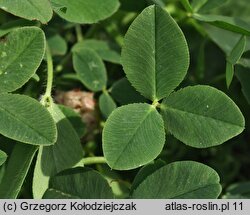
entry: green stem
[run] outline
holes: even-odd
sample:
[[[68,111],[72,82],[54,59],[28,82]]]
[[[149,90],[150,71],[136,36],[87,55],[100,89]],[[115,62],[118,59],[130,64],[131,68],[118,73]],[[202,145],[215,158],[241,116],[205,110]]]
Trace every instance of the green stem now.
[[[82,160],[85,166],[86,165],[101,164],[107,163],[106,159],[103,157],[89,157],[87,158],[83,158]]]
[[[46,106],[52,99],[51,96],[53,81],[53,62],[51,52],[48,44],[47,42],[46,51],[47,67],[47,81],[46,90],[44,96],[42,98],[41,103]]]
[[[83,36],[81,28],[81,27],[79,24],[75,26],[76,34],[78,43],[79,42],[83,41]]]
[[[192,14],[193,12],[193,10],[189,2],[189,0],[180,0],[181,3],[187,12]]]

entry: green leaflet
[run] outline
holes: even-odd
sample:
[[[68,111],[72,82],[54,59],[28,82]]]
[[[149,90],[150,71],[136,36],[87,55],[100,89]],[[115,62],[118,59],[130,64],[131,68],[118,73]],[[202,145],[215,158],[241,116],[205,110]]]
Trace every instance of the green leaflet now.
[[[80,144],[80,140],[77,134],[68,120],[60,110],[57,105],[53,104],[48,109],[55,121],[57,126],[58,133],[58,137],[57,141],[53,146],[49,147],[40,147],[35,168],[34,176],[33,181],[33,192],[34,198],[41,198],[48,187],[50,177],[56,174],[61,171],[72,167],[78,164],[83,157],[82,148]]]
[[[102,93],[99,99],[99,107],[101,112],[105,118],[109,118],[108,117],[112,112],[117,107],[116,104],[112,98],[109,94],[108,92],[103,92],[105,93]]]
[[[89,168],[79,168],[66,170],[53,177],[50,181],[49,188],[44,195],[43,198],[48,199],[106,199],[112,199],[113,197],[112,191],[107,182],[99,173]]]
[[[192,17],[200,21],[209,23],[220,28],[245,35],[250,36],[250,25],[246,22],[238,18],[234,17],[230,17],[218,15],[214,15],[206,14],[208,15],[198,14],[192,14]]]
[[[145,178],[137,188],[133,192],[132,198],[139,199],[208,199],[217,198],[221,191],[221,186],[219,183],[220,179],[216,171],[209,167],[203,164],[197,162],[189,161],[181,161],[179,162],[175,162],[165,166],[157,170],[152,174]]]
[[[0,150],[0,166],[5,162],[7,158],[7,154],[3,151]]]
[[[107,79],[107,74],[105,66],[103,62],[96,52],[90,49],[79,49],[81,50],[74,51],[73,54],[73,65],[76,72],[79,78],[84,85],[89,89],[95,92],[100,91],[106,87]]]
[[[59,35],[60,34],[57,34],[53,35],[47,39],[48,44],[50,48],[52,55],[65,55],[67,52],[67,44],[64,38]]]
[[[6,36],[7,37],[0,42],[0,93],[11,92],[19,88],[25,84],[35,73],[39,66],[43,58],[45,50],[45,37],[43,32],[40,28],[34,27],[25,27],[14,30]]]
[[[103,60],[113,63],[120,64],[120,54],[111,47],[107,42],[99,40],[91,39],[87,40],[85,40],[81,42],[76,43],[73,48],[72,51],[74,52],[86,48],[94,50]]]
[[[242,55],[245,49],[246,45],[246,37],[244,36],[242,36],[238,41],[230,53],[227,57],[226,72],[226,77],[227,87],[229,88],[230,85],[233,79],[234,73],[234,65],[238,62]]]
[[[88,24],[95,23],[99,21],[107,18],[117,11],[120,5],[118,0],[83,0],[85,1],[79,0],[70,1],[66,0],[51,0],[52,6],[55,12],[60,16],[68,21],[77,23]]]
[[[146,99],[136,91],[134,87],[132,87],[130,83],[126,78],[122,78],[114,83],[111,88],[110,91],[112,92],[110,92],[112,96],[118,103],[122,105],[126,105],[131,103],[135,103],[146,102]],[[125,92],[127,93],[124,93]]]
[[[228,62],[226,64],[226,83],[228,88],[229,88],[231,83],[233,79],[234,73],[234,65],[232,63]]]
[[[226,78],[227,84],[228,89],[233,79],[234,73],[234,65],[238,62],[242,55],[245,49],[246,43],[246,37],[244,36],[242,36],[234,47],[230,54],[227,58]],[[233,65],[230,65],[231,64]]]
[[[241,57],[245,49],[246,43],[246,37],[244,36],[242,36],[238,41],[237,43],[232,50],[230,54],[227,58],[227,61],[234,65],[236,64]]]
[[[121,59],[123,67],[128,79],[139,92],[147,98],[153,101],[155,100],[159,100],[169,95],[180,83],[185,77],[189,64],[189,54],[187,44],[184,35],[176,23],[166,11],[157,6],[153,5],[146,8],[135,20],[131,25],[124,39],[124,45],[122,51]]]
[[[52,17],[53,13],[50,3],[48,0],[1,0],[0,3],[0,8],[10,13],[23,18],[30,20],[38,20],[44,24],[48,22],[49,22]]]
[[[1,134],[11,139],[21,142],[34,145],[51,145],[55,143],[57,136],[56,127],[54,122],[51,116],[47,110],[37,101],[27,96],[14,94],[1,94],[0,99],[0,134]]]
[[[161,151],[165,142],[164,124],[160,115],[153,106],[146,104],[132,104],[120,107],[114,110],[106,122],[103,131],[103,147],[104,155],[107,160],[108,165],[113,169],[124,170],[132,169],[145,164],[151,161],[157,157]]]
[[[0,184],[0,198],[3,199],[12,199],[17,198],[30,166],[36,151],[37,151],[38,147],[19,143],[16,143],[11,155],[10,155],[4,175],[2,180]]]
[[[184,88],[174,93],[164,100],[162,104],[162,113],[167,130],[184,143],[190,146],[198,148],[204,148],[219,145],[239,134],[244,130],[245,123],[244,118],[238,107],[235,104],[226,94],[212,87],[206,86],[201,86],[197,86]]]

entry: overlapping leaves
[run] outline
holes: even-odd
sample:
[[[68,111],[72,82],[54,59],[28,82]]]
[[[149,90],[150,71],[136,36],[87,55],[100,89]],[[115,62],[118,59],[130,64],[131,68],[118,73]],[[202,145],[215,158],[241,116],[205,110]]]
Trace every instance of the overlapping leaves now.
[[[50,178],[61,171],[69,168],[74,166],[78,164],[83,156],[79,138],[77,134],[68,120],[61,111],[57,105],[53,104],[49,108],[50,115],[52,115],[57,127],[58,133],[58,138],[56,142],[53,146],[44,147],[40,147],[36,163],[33,181],[33,194],[35,198],[41,198],[48,187]]]

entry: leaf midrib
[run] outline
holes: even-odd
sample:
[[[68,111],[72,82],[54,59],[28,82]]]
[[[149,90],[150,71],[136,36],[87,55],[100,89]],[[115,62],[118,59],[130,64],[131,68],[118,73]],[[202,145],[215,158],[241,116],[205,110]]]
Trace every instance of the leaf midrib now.
[[[149,108],[149,109],[143,118],[135,129],[133,134],[132,135],[128,140],[127,144],[125,146],[121,151],[119,155],[115,161],[114,163],[113,161],[113,168],[115,168],[116,164],[117,164],[121,157],[121,156],[128,147],[128,145],[130,145],[132,140],[137,133],[137,132],[143,123],[151,113],[154,109],[153,108]]]
[[[177,199],[177,198],[186,194],[194,192],[201,189],[205,189],[210,187],[213,186],[220,185],[217,183],[210,183],[212,184],[202,185],[204,186],[199,186],[191,190],[189,190],[185,192],[175,195],[169,198],[173,199]]]
[[[22,121],[23,120],[17,117],[19,115],[16,115],[4,108],[0,106],[0,110],[7,113],[10,117],[14,119],[13,121],[17,121],[21,123],[28,128],[34,131],[40,136],[46,140],[46,142],[50,142],[51,144],[51,141],[39,131],[35,129],[28,124],[26,124],[26,123]],[[33,144],[36,145],[38,144]],[[28,143],[27,141],[26,143]],[[45,143],[44,145],[46,145]]]
[[[154,82],[153,87],[154,92],[153,93],[153,100],[157,100],[156,96],[157,97],[156,93],[157,95],[156,88],[157,83],[156,76],[156,48],[157,44],[156,39],[157,35],[155,34],[157,34],[156,27],[156,6],[154,6],[154,17],[153,15],[154,22],[153,20],[154,26],[154,33],[153,37],[154,43],[153,41],[154,47],[154,63],[153,82]]]
[[[211,119],[216,121],[223,122],[223,123],[235,126],[241,128],[241,129],[245,127],[228,121],[215,118],[203,115],[196,113],[195,113],[188,111],[175,108],[167,106],[168,105],[163,105],[163,106],[166,112],[168,110],[166,109],[173,110],[173,112],[181,112],[183,113],[192,115],[207,119]]]

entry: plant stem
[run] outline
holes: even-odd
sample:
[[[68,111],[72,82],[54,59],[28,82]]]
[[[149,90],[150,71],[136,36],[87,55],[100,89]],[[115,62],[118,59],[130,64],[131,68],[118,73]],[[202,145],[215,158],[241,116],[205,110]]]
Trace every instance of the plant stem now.
[[[83,37],[81,27],[79,24],[75,26],[76,33],[77,39],[78,43],[79,42],[83,41]]]
[[[47,64],[47,70],[48,74],[47,79],[47,85],[45,95],[49,97],[51,96],[52,87],[53,81],[53,63],[50,49],[48,43],[47,46],[46,52]]]
[[[51,52],[48,43],[46,45],[46,51],[47,67],[47,81],[46,90],[44,95],[41,100],[41,103],[46,106],[47,106],[50,101],[52,100],[51,95],[52,88],[53,82],[53,62]]]
[[[100,164],[107,163],[105,158],[103,157],[90,157],[86,158],[82,158],[84,159],[82,160],[84,164],[85,165]]]

